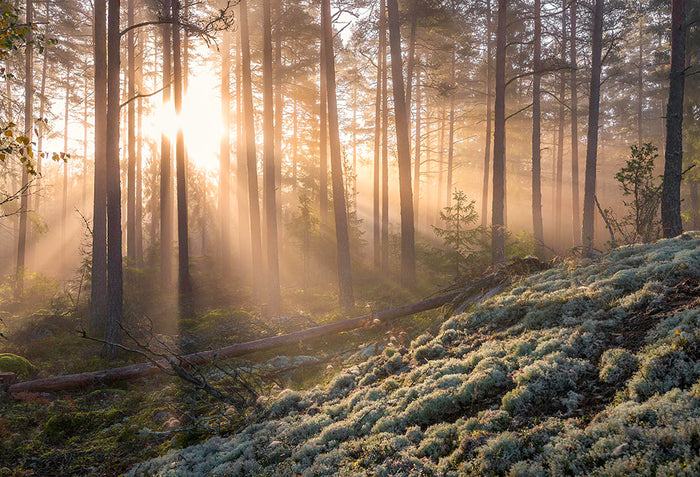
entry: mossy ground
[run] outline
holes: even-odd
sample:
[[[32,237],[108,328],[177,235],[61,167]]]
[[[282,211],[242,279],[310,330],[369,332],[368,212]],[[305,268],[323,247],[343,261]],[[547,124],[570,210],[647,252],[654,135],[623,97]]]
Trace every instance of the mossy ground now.
[[[307,391],[283,391],[265,405],[268,413],[229,437],[218,437],[134,466],[129,475],[494,475],[529,476],[564,475],[700,475],[700,343],[700,234],[688,234],[676,239],[618,249],[595,260],[574,260],[521,280],[506,291],[445,322],[438,333],[418,337],[408,347],[397,342],[379,355],[346,367],[327,383]]]
[[[64,393],[25,393],[14,398],[0,392],[0,475],[120,475],[134,465],[172,450],[205,441],[214,435],[229,436],[243,423],[256,420],[260,408],[236,409],[172,378],[161,375],[101,389],[96,388]],[[154,326],[164,340],[180,343],[185,349],[209,349],[318,325],[347,317],[336,312],[337,300],[327,285],[310,286],[306,291],[284,290],[284,302],[289,305],[288,317],[275,320],[264,319],[251,304],[248,291],[234,283],[224,287],[215,277],[205,273],[206,264],[194,262],[194,273],[199,306],[196,318],[168,324],[176,309],[171,297],[161,296],[154,287],[153,269],[125,267],[127,326],[133,330]],[[21,380],[103,369],[143,361],[142,357],[123,353],[115,363],[100,358],[101,345],[80,337],[80,330],[87,328],[87,306],[81,301],[75,302],[75,290],[64,290],[54,281],[39,275],[32,275],[26,281],[27,301],[13,301],[10,283],[0,286],[0,330],[7,339],[0,337],[0,353],[11,353],[27,359],[35,367],[22,370]],[[249,356],[245,360],[229,361],[226,366],[254,368],[254,374],[261,379],[263,395],[284,388],[305,389],[330,380],[349,358],[359,361],[380,351],[390,339],[407,341],[428,329],[438,331],[440,322],[439,313],[433,312],[388,324]],[[419,299],[434,289],[410,292],[396,287],[389,278],[379,282],[376,277],[357,288],[358,306],[349,316],[383,309]],[[226,391],[227,376],[211,369],[210,381]],[[25,363],[20,359],[7,359],[7,364]]]

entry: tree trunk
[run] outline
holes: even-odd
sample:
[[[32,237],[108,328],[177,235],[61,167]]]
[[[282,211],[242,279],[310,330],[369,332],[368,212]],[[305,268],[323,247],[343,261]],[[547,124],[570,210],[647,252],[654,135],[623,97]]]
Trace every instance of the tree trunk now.
[[[274,33],[275,37],[274,42],[275,46],[273,79],[274,77],[274,140],[275,162],[275,181],[276,213],[279,217],[281,215],[282,195],[282,167],[284,163],[282,142],[283,138],[284,100],[282,86],[283,63],[282,52],[282,36],[283,0],[275,0],[274,8],[276,12]],[[284,243],[283,238],[284,227],[278,227],[278,245],[283,247]]]
[[[666,239],[682,234],[682,224],[680,212],[681,207],[680,192],[682,176],[682,129],[685,75],[686,15],[686,0],[672,0],[671,60],[670,83],[666,117],[666,141],[664,174],[661,207],[663,234]]]
[[[232,274],[230,203],[230,110],[231,106],[230,89],[230,46],[231,33],[226,30],[222,32],[221,57],[221,66],[222,70],[221,83],[221,111],[223,132],[220,143],[220,164],[218,204],[219,210],[220,232],[221,269],[224,279],[230,279]]]
[[[382,54],[385,58],[385,46],[383,42],[384,36],[380,33],[383,26],[383,16],[379,17],[379,45],[377,61],[376,82],[375,107],[374,141],[373,166],[373,250],[374,266],[377,270],[381,268],[381,235],[380,212],[380,179],[381,159],[382,129],[382,88],[383,66]],[[380,14],[384,11],[381,9]]]
[[[565,109],[564,99],[565,91],[565,80],[564,71],[560,71],[559,82],[557,94],[559,98],[558,125],[558,141],[556,171],[555,214],[555,247],[559,248],[563,246],[562,225],[562,207],[563,185],[563,171],[564,137]],[[561,15],[561,42],[560,61],[564,64],[566,56],[566,5],[569,0],[563,0],[563,7]]]
[[[162,288],[167,291],[171,286],[173,281],[172,264],[173,222],[172,191],[172,158],[171,143],[168,131],[163,128],[161,133],[160,176],[160,269]],[[172,60],[172,24],[165,23],[160,26],[162,31],[163,65],[163,83],[162,108],[169,114],[172,86],[172,72],[171,68]],[[171,18],[171,0],[164,0],[164,18]]]
[[[246,162],[248,189],[249,217],[250,222],[253,281],[254,294],[258,299],[263,297],[263,283],[259,272],[262,268],[261,226],[260,221],[255,133],[253,97],[252,92],[250,46],[248,21],[247,0],[240,0],[241,57],[241,78],[243,101],[243,116],[245,135]]]
[[[578,102],[577,55],[577,46],[576,41],[577,27],[577,0],[573,0],[571,4],[571,21],[570,62],[571,66],[570,73],[571,111],[571,149],[572,155],[571,159],[572,175],[572,218],[573,240],[574,247],[580,245],[581,241],[580,205],[579,188],[579,167],[578,150],[579,144],[578,121]]]
[[[324,231],[328,226],[328,160],[327,156],[328,150],[328,120],[327,116],[328,112],[327,99],[327,66],[323,59],[323,53],[325,46],[325,36],[322,30],[321,34],[320,45],[321,50],[319,71],[320,77],[320,85],[319,89],[320,95],[320,110],[319,114],[320,128],[319,153],[320,166],[319,171],[319,212],[321,228]]]
[[[414,216],[411,177],[411,164],[409,122],[405,99],[404,84],[401,54],[400,23],[398,4],[398,0],[389,0],[388,5],[392,76],[397,141],[399,176],[401,220],[401,282],[404,286],[411,287],[415,285],[416,277]]]
[[[541,21],[541,0],[535,0],[534,9],[534,25],[533,98],[532,157],[532,205],[533,227],[535,242],[535,251],[537,256],[542,257],[544,253],[541,182],[541,74],[542,70],[541,55],[541,36],[542,32]]]
[[[644,96],[643,71],[643,44],[644,40],[643,35],[643,24],[641,10],[641,2],[639,5],[640,11],[638,21],[638,54],[637,77],[637,144],[640,149],[642,147],[643,139],[643,100]]]
[[[263,123],[264,143],[263,168],[264,194],[263,201],[265,209],[265,224],[267,252],[267,303],[269,307],[269,311],[274,317],[280,314],[280,289],[278,243],[276,194],[275,133],[274,116],[273,77],[272,64],[273,60],[272,53],[271,0],[263,0]]]
[[[68,163],[64,160],[63,165],[62,201],[61,224],[61,242],[63,246],[67,246],[66,239],[66,231],[68,219],[68,182],[69,178],[68,171]],[[63,152],[68,155],[68,145],[70,94],[70,66],[66,68],[65,85],[64,120],[63,143]],[[67,266],[65,254],[61,258],[64,269]]]
[[[445,203],[448,207],[451,205],[453,184],[452,186],[453,178],[454,146],[455,111],[455,91],[453,90],[450,96],[449,130],[448,141],[447,179],[445,194]],[[451,84],[453,88],[456,86],[455,79],[455,57],[456,53],[453,47],[452,51],[451,68]]]
[[[407,111],[411,111],[412,91],[413,79],[414,75],[415,57],[416,34],[418,14],[418,4],[420,0],[413,0],[411,15],[411,20],[409,38],[409,45],[406,76],[406,107]],[[410,116],[409,118],[409,131],[410,129]]]
[[[138,98],[137,103],[136,160],[136,175],[135,184],[136,188],[135,207],[135,242],[136,240],[135,252],[136,260],[143,261],[143,98]],[[137,43],[140,43],[140,50],[137,55],[136,60],[136,71],[137,93],[141,93],[143,86],[143,60],[144,40],[138,41],[139,37],[137,35]]]
[[[603,0],[596,0],[594,10],[592,48],[591,77],[589,100],[588,134],[585,173],[585,179],[582,236],[582,244],[585,254],[589,255],[593,252],[594,238],[594,231],[596,183],[596,171],[598,136],[601,67],[603,16]]]
[[[413,194],[414,204],[415,224],[419,223],[419,203],[420,191],[421,169],[421,118],[422,94],[420,82],[421,80],[421,75],[419,71],[416,77],[416,84],[415,88],[416,92],[416,108],[415,131],[414,164],[414,180],[413,185],[414,189]]]
[[[105,334],[105,341],[116,344],[121,342],[122,300],[123,291],[122,284],[122,238],[121,215],[121,199],[119,153],[120,97],[120,45],[119,0],[109,0],[107,35],[108,40],[107,75],[106,167],[107,181],[107,257],[108,271],[107,326]],[[111,359],[116,358],[118,348],[112,345],[106,345],[103,353]]]
[[[440,117],[438,120],[439,125],[438,154],[438,182],[436,202],[436,220],[439,224],[440,218],[440,213],[442,209],[443,199],[444,168],[444,152],[445,130],[445,117],[446,115],[444,106],[440,105]]]
[[[386,0],[380,0],[380,30],[379,34],[380,58],[382,62],[382,76],[381,80],[382,98],[382,140],[381,189],[382,193],[381,206],[381,270],[386,274],[389,270],[389,199],[388,136],[388,72],[386,48],[386,18]]]
[[[102,335],[106,329],[107,306],[107,294],[106,203],[107,176],[106,171],[106,118],[107,86],[106,27],[106,0],[96,0],[94,11],[94,98],[95,120],[93,206],[93,240],[92,244],[90,329],[94,334]]]
[[[506,84],[505,79],[507,0],[498,0],[498,14],[496,38],[496,80],[495,103],[493,184],[492,225],[492,260],[494,264],[504,261],[505,255],[505,165],[505,94]]]
[[[20,202],[20,209],[16,274],[17,283],[15,292],[17,298],[21,298],[23,293],[23,283],[25,270],[25,264],[28,206],[28,195],[27,190],[29,181],[27,169],[22,164],[21,169],[21,182],[22,191]],[[24,117],[24,135],[31,141],[33,129],[33,50],[32,42],[33,37],[31,28],[27,34],[27,45],[25,51],[25,94]],[[27,0],[26,5],[26,20],[27,24],[32,24],[33,20],[33,0]]]
[[[181,126],[177,129],[176,142],[177,229],[178,233],[178,282],[180,317],[191,317],[194,312],[191,281],[189,267],[189,241],[187,183],[187,176],[184,137],[184,133]],[[174,103],[176,115],[180,115],[182,110],[182,98],[184,89],[181,53],[180,28],[176,23],[173,28],[173,71]],[[180,0],[173,0],[172,5],[173,19],[179,19]]]
[[[247,273],[251,270],[252,251],[250,239],[252,234],[251,229],[248,183],[249,177],[247,166],[247,153],[244,130],[245,123],[242,88],[242,44],[239,30],[238,40],[236,44],[236,106],[237,110],[236,121],[236,175],[237,191],[236,195],[238,215],[239,239],[238,243],[239,261],[242,265],[242,269]]]
[[[136,215],[135,211],[136,195],[135,179],[136,175],[136,148],[135,101],[129,101],[127,108],[127,133],[128,155],[127,182],[127,244],[126,253],[127,257],[133,260],[136,256]],[[134,30],[130,29],[126,36],[127,60],[127,99],[130,100],[136,95],[135,74],[135,57]],[[134,6],[135,0],[127,0],[127,22],[128,26],[134,25]]]
[[[488,208],[489,182],[490,162],[492,139],[492,105],[491,101],[492,95],[492,23],[491,0],[487,0],[486,4],[487,12],[486,11],[487,19],[486,41],[487,51],[487,69],[486,80],[487,84],[486,109],[486,120],[485,143],[484,164],[482,194],[482,203],[481,224],[482,228],[486,228],[487,224]]]
[[[322,32],[324,39],[321,58],[326,64],[326,71],[329,136],[331,153],[331,170],[337,247],[339,290],[339,302],[341,309],[348,311],[354,308],[354,298],[352,280],[349,234],[344,185],[343,181],[336,95],[335,68],[330,0],[322,0]]]

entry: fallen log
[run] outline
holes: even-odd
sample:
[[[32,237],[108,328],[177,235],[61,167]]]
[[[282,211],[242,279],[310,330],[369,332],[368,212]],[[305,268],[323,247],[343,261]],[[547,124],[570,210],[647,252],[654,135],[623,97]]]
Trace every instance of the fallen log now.
[[[351,319],[287,334],[265,338],[249,342],[239,343],[219,349],[199,352],[182,357],[190,365],[202,365],[216,360],[246,355],[312,339],[335,334],[434,309],[452,302],[464,294],[457,292],[422,301],[417,303],[366,315]],[[31,392],[49,392],[73,390],[90,386],[97,386],[144,377],[160,372],[163,368],[172,369],[167,360],[163,359],[152,363],[143,363],[104,370],[47,378],[12,384],[8,389],[10,393]]]

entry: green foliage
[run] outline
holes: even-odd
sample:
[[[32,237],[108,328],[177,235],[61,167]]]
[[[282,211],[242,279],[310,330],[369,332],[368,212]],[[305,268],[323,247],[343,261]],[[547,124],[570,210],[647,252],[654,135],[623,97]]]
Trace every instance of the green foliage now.
[[[444,224],[443,227],[432,226],[435,234],[442,239],[445,246],[450,250],[449,254],[455,265],[457,274],[460,274],[470,255],[476,252],[477,239],[482,232],[479,227],[470,228],[478,219],[474,200],[470,201],[464,192],[456,189],[453,194],[452,205],[445,207],[440,213],[440,217]]]
[[[25,358],[11,353],[0,353],[0,372],[11,372],[22,375],[27,376],[33,375],[36,370],[33,364]]]
[[[662,185],[661,181],[657,182],[654,176],[655,161],[658,156],[656,147],[650,143],[645,143],[640,147],[632,144],[630,157],[622,168],[616,173],[615,178],[619,183],[625,197],[630,199],[622,201],[629,211],[622,219],[618,219],[609,209],[605,211],[607,217],[613,227],[621,236],[626,244],[641,242],[645,243],[658,239],[660,235],[660,224],[659,211]]]

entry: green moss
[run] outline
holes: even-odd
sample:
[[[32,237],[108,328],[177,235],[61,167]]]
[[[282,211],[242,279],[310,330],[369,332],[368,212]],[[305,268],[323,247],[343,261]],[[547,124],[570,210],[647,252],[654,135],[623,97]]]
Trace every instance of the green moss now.
[[[2,353],[0,356],[0,372],[10,372],[26,376],[30,376],[34,374],[36,370],[33,364],[25,358],[11,353]]]

